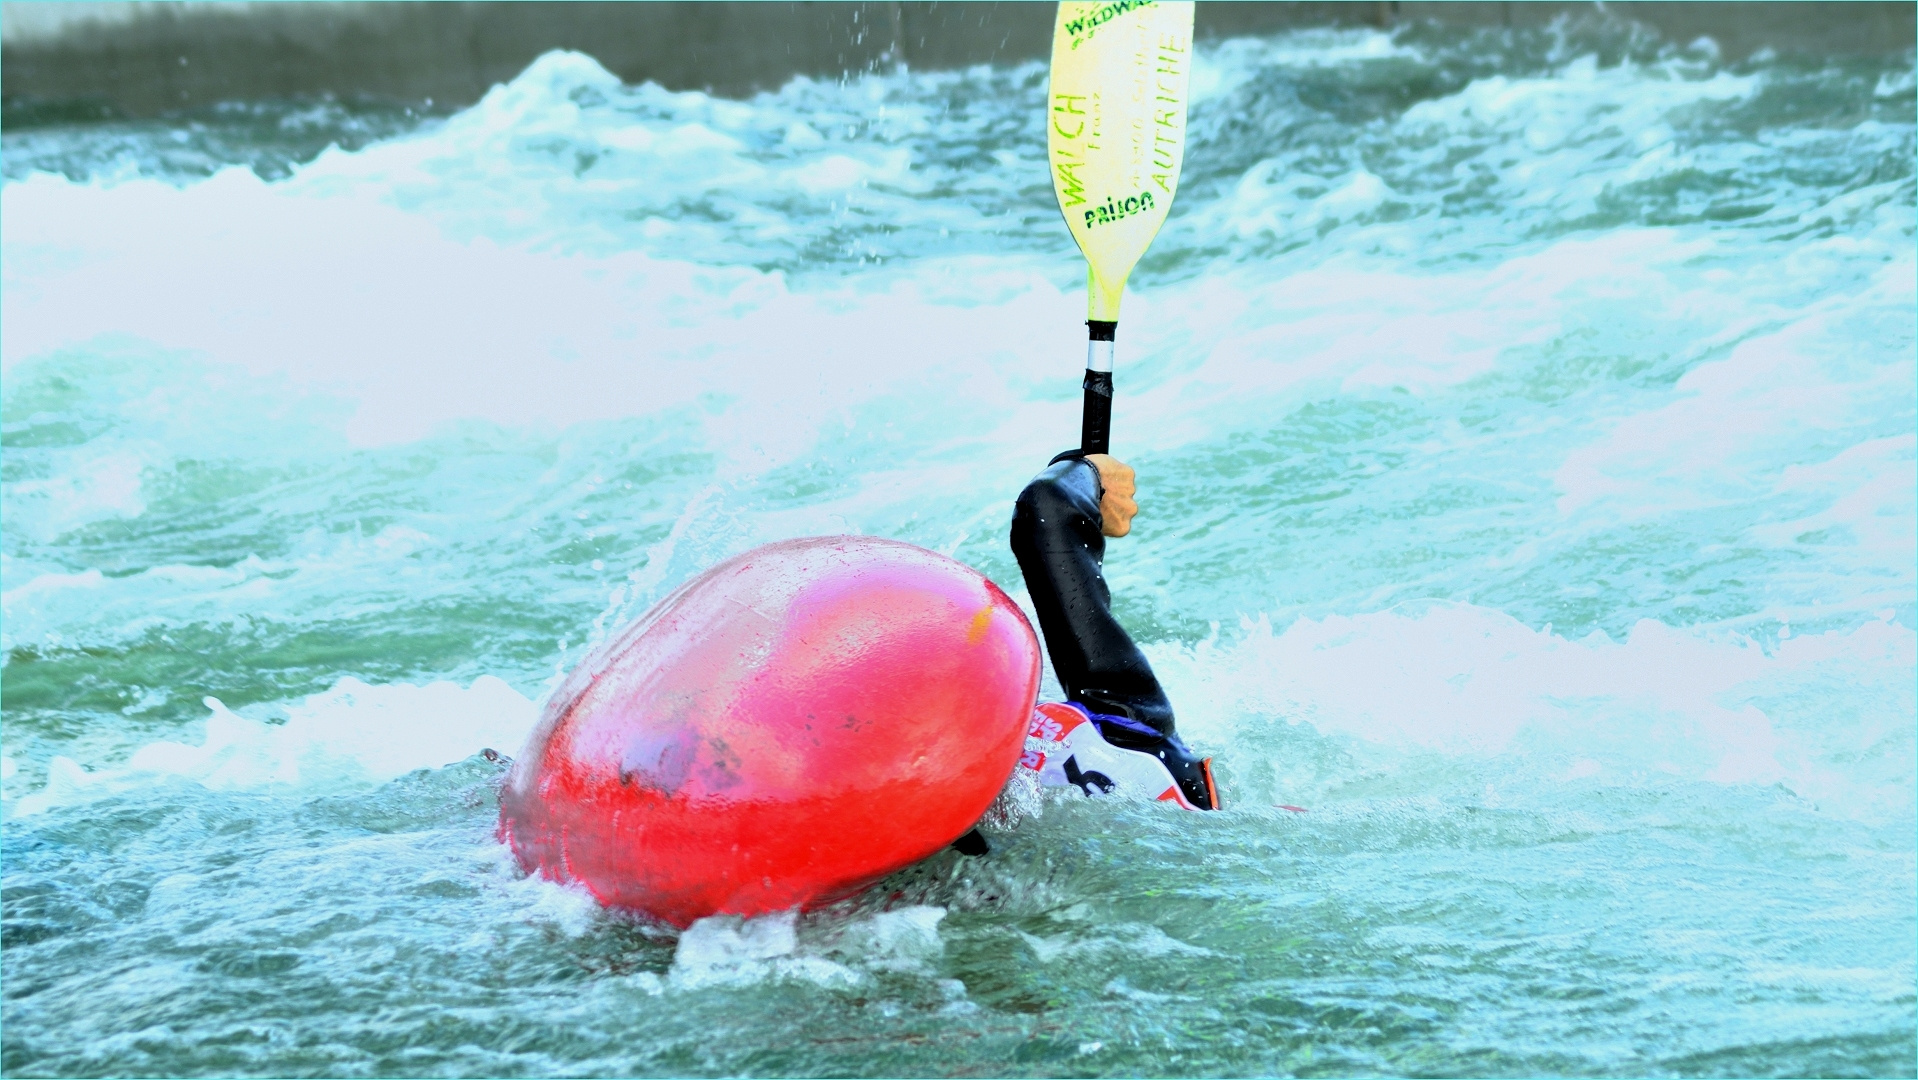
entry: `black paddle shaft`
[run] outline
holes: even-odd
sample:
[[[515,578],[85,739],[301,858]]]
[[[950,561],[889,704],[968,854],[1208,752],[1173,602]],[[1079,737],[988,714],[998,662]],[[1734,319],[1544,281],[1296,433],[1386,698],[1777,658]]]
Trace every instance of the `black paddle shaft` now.
[[[1084,394],[1081,448],[1083,454],[1104,454],[1109,452],[1113,380],[1109,362],[1112,347],[1110,343],[1103,351],[1107,361],[1105,371],[1088,365],[1083,382]],[[1087,322],[1090,342],[1116,342],[1116,322],[1091,320]],[[1095,356],[1102,351],[1095,344],[1088,349]]]

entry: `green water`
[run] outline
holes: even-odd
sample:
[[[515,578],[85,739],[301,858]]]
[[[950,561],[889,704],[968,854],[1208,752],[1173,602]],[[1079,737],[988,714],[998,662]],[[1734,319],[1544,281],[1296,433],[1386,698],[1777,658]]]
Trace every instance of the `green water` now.
[[[1593,16],[1532,33],[1307,32],[1201,50],[1185,183],[1168,225],[1134,279],[1118,360],[1114,450],[1140,470],[1142,517],[1107,559],[1118,607],[1167,683],[1188,741],[1216,758],[1229,809],[1214,816],[1066,797],[994,833],[991,858],[936,857],[835,909],[668,934],[519,873],[494,838],[495,784],[560,672],[678,583],[719,558],[783,537],[861,531],[949,551],[1023,597],[1005,538],[1012,496],[1077,431],[1083,274],[1047,187],[1038,66],[805,82],[743,102],[620,85],[584,55],[552,53],[475,107],[448,117],[260,102],[174,121],[24,128],[0,136],[0,359],[4,364],[0,1068],[10,1075],[1253,1074],[1914,1075],[1916,701],[1914,57],[1719,59]]]

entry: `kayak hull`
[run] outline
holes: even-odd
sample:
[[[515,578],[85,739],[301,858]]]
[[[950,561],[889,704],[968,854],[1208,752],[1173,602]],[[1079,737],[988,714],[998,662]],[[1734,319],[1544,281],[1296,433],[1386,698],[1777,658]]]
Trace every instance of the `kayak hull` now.
[[[582,663],[555,692],[501,791],[501,834],[527,872],[582,885],[603,903],[682,925],[715,913],[750,915],[828,902],[938,851],[969,830],[999,792],[1019,759],[1039,680],[1039,642],[1020,609],[988,579],[954,560],[908,544],[866,537],[827,537],[774,543],[721,563],[675,592]]]

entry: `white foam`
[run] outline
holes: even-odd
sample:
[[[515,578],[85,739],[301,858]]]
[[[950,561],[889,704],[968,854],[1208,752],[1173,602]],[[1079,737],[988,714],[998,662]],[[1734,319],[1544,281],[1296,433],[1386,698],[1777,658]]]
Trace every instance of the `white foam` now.
[[[1779,473],[1774,490],[1782,495],[1803,497],[1822,507],[1807,515],[1752,527],[1747,535],[1770,546],[1814,551],[1824,566],[1864,569],[1844,603],[1847,609],[1869,611],[1883,604],[1909,603],[1918,580],[1918,493],[1918,437],[1909,434],[1861,442],[1816,465],[1789,465]],[[1818,613],[1803,605],[1784,614],[1803,618]]]
[[[1661,144],[1638,148],[1640,133],[1659,130],[1675,111],[1703,103],[1750,99],[1764,85],[1761,77],[1720,72],[1707,79],[1662,76],[1662,72],[1629,64],[1600,69],[1593,54],[1576,58],[1548,77],[1516,78],[1500,75],[1475,80],[1457,93],[1416,103],[1395,122],[1401,138],[1442,152],[1517,130],[1531,156],[1507,169],[1498,179],[1513,207],[1551,208],[1555,216],[1575,217],[1595,211],[1613,176],[1597,164],[1631,146],[1652,157],[1660,174],[1696,167],[1690,155],[1669,155]],[[1642,166],[1637,179],[1648,175]]]
[[[581,937],[603,923],[606,910],[584,886],[576,883],[558,883],[537,874],[524,875],[507,846],[500,844],[486,844],[477,849],[476,857],[488,864],[489,878],[514,906],[521,917],[529,921],[549,928],[567,938]]]
[[[1262,747],[1232,734],[1244,719],[1276,716],[1402,755],[1420,752],[1484,760],[1510,759],[1522,775],[1593,778],[1626,784],[1653,774],[1720,784],[1781,784],[1837,813],[1869,818],[1911,813],[1913,773],[1908,749],[1913,743],[1918,635],[1896,623],[1872,621],[1851,630],[1794,636],[1769,651],[1741,633],[1707,628],[1680,629],[1644,619],[1620,642],[1597,633],[1576,641],[1526,626],[1496,610],[1461,603],[1427,602],[1367,615],[1302,618],[1276,632],[1264,617],[1247,620],[1237,642],[1147,649],[1181,708],[1181,726],[1198,744],[1229,745],[1237,766],[1255,772]]]
[[[16,617],[14,605],[71,590],[97,590],[107,582],[104,576],[99,570],[88,570],[78,573],[63,573],[55,572],[38,574],[25,583],[0,594],[0,604],[5,605],[5,617],[10,620]]]
[[[727,252],[724,241],[666,238],[699,225],[671,212],[672,200],[726,193],[728,211],[770,235],[817,218],[811,211],[771,214],[749,192],[888,189],[916,228],[961,228],[954,200],[933,198],[904,141],[827,139],[800,119],[825,117],[804,81],[751,104],[621,85],[588,56],[553,52],[446,123],[352,153],[330,152],[276,184],[235,168],[183,189],[149,180],[84,185],[41,174],[0,189],[6,278],[0,299],[0,362],[8,365],[114,333],[282,377],[352,402],[345,430],[360,444],[412,441],[451,419],[478,418],[518,427],[665,414],[723,396],[726,406],[700,421],[701,440],[744,473],[799,459],[866,405],[883,402],[903,428],[974,431],[1009,450],[1072,421],[1054,389],[1075,376],[1074,295],[1047,279],[1062,263],[1016,256],[917,263],[794,287],[778,272],[693,265],[679,251]],[[1374,230],[1281,282],[1261,265],[1211,273],[1202,284],[1134,290],[1121,358],[1129,381],[1117,422],[1168,447],[1261,419],[1298,397],[1375,388],[1443,389],[1484,374],[1507,352],[1552,341],[1596,301],[1746,327],[1765,317],[1690,269],[1715,243],[1665,230],[1622,229],[1439,274],[1414,270],[1432,222],[1367,222],[1400,195],[1364,167],[1324,181],[1278,157],[1249,169],[1230,198],[1182,206],[1178,226],[1209,236],[1311,236],[1334,222]],[[1685,79],[1629,65],[1601,70],[1587,57],[1537,79],[1487,78],[1411,109],[1394,123],[1429,136],[1440,156],[1458,139],[1498,140],[1520,127],[1565,162],[1526,161],[1525,192],[1574,199],[1558,172],[1611,181],[1613,171],[1592,165],[1627,142],[1666,172],[1692,167],[1669,155],[1671,110],[1755,93],[1757,76]],[[1404,53],[1388,34],[1344,31],[1225,46],[1207,65],[1339,63]],[[129,512],[130,495],[108,483],[90,511],[77,467],[50,481],[76,513]],[[608,218],[657,193],[659,243],[644,253]],[[745,152],[745,134],[766,126],[796,148],[788,158]],[[924,103],[885,100],[902,132],[925,129]],[[151,267],[186,262],[198,272],[155,277]],[[1592,491],[1573,461],[1565,480],[1576,493]],[[595,160],[587,177],[570,165],[575,153]],[[883,97],[891,84],[876,76],[861,87]]]
[[[1195,105],[1230,95],[1266,68],[1318,68],[1417,58],[1417,52],[1396,42],[1394,35],[1380,30],[1348,28],[1315,28],[1292,32],[1277,40],[1244,38],[1230,40],[1194,50],[1189,95]]]
[[[794,910],[747,918],[735,915],[717,915],[697,920],[680,935],[665,986],[687,992],[716,987],[742,987],[792,980],[840,990],[867,985],[873,971],[932,976],[945,947],[938,928],[947,911],[936,906],[910,906],[857,916],[846,922],[830,919],[815,925],[802,926]],[[964,998],[964,984],[941,979],[942,991],[950,1000]]]
[[[155,741],[138,748],[123,765],[90,770],[67,757],[52,758],[43,790],[17,799],[10,816],[21,817],[134,789],[157,776],[176,776],[215,790],[297,789],[315,792],[360,788],[385,782],[416,770],[441,767],[493,746],[517,753],[536,719],[536,705],[498,678],[483,675],[465,689],[449,682],[374,686],[348,676],[328,690],[285,708],[286,722],[274,724],[239,716],[211,697],[204,741],[199,746],[170,741]]]
[[[875,913],[846,927],[840,939],[841,949],[849,952],[862,966],[871,969],[925,973],[933,970],[933,965],[943,954],[945,946],[938,927],[947,913],[944,907],[915,905]]]
[[[437,545],[435,538],[409,526],[393,524],[372,535],[329,534],[314,529],[298,539],[284,557],[268,560],[252,555],[225,566],[166,564],[108,578],[95,569],[81,572],[41,571],[0,595],[0,644],[9,649],[25,645],[57,646],[64,642],[106,646],[135,638],[159,625],[225,625],[276,604],[298,609],[317,592],[360,588],[373,575],[407,565],[408,557]]]
[[[258,601],[266,572],[276,569],[252,557],[229,567],[169,565],[110,579],[96,569],[75,573],[53,571],[40,573],[0,595],[0,646],[9,650],[24,644],[56,645],[86,635],[93,629],[110,626],[118,638],[136,634],[165,616],[195,611],[216,618],[232,610],[234,605]]]
[[[105,447],[90,447],[68,456],[54,475],[44,479],[25,479],[7,484],[8,525],[44,543],[76,527],[106,520],[139,518],[146,510],[142,476],[151,456],[151,449],[109,445]]]
[[[695,921],[680,937],[668,977],[671,987],[687,991],[719,986],[746,986],[773,980],[793,980],[842,989],[858,986],[865,980],[858,972],[820,956],[801,954],[795,926],[796,912],[787,911],[748,919],[737,916],[713,916]]]
[[[1787,315],[1782,328],[1742,339],[1723,360],[1699,364],[1677,381],[1678,397],[1666,406],[1625,416],[1600,440],[1571,452],[1557,474],[1560,512],[1568,514],[1600,500],[1611,500],[1621,513],[1642,516],[1680,506],[1700,506],[1766,491],[1787,465],[1800,463],[1808,433],[1824,430],[1841,439],[1869,425],[1889,400],[1914,393],[1913,371],[1909,363],[1871,362],[1873,354],[1859,350],[1856,319],[1878,308],[1903,309],[1918,286],[1918,262],[1909,250],[1882,266],[1862,294],[1833,296],[1795,313],[1766,312],[1773,319]],[[1799,471],[1789,482],[1802,487],[1806,474]]]
[[[1019,405],[1006,380],[1032,380],[1026,358],[1037,341],[1071,354],[1071,300],[1033,273],[1014,273],[1014,289],[983,315],[933,300],[912,282],[880,294],[794,295],[776,273],[703,267],[629,252],[564,254],[448,237],[427,218],[388,205],[371,193],[324,194],[315,186],[271,185],[242,170],[182,189],[148,180],[95,189],[40,175],[0,189],[0,224],[7,232],[0,357],[9,366],[105,335],[123,335],[353,402],[345,433],[362,446],[413,441],[452,419],[483,419],[515,427],[670,414],[722,389],[740,400],[703,424],[711,447],[756,466],[792,459],[839,413],[931,380],[970,390],[951,395],[981,416],[1016,422],[997,407]],[[133,458],[106,472],[62,474],[43,494],[69,510],[53,530],[102,513],[136,513]],[[998,289],[989,278],[967,280],[966,307]],[[77,257],[45,266],[24,253],[52,247]],[[197,272],[155,278],[150,267],[185,261]],[[942,270],[927,274],[925,289],[951,291],[951,275]],[[283,273],[291,256],[303,267],[297,284]],[[898,349],[913,341],[911,363],[902,363]],[[99,305],[102,294],[127,298],[123,304]]]
[[[1892,98],[1905,95],[1911,95],[1918,86],[1918,71],[1907,70],[1899,72],[1888,72],[1881,74],[1874,88],[1874,98]]]
[[[1110,957],[1116,954],[1131,957],[1156,957],[1174,954],[1193,956],[1215,956],[1212,951],[1174,938],[1155,925],[1147,923],[1100,924],[1096,929],[1081,928],[1050,935],[1038,935],[1019,930],[1019,935],[1041,964],[1050,964],[1062,960],[1081,960]]]

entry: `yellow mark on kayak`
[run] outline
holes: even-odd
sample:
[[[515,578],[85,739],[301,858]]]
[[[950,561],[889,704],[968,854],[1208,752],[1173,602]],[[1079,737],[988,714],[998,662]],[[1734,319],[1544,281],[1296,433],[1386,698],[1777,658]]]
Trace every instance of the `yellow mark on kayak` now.
[[[1089,319],[1116,322],[1125,281],[1165,221],[1175,195],[1184,154],[1194,3],[1124,0],[1105,3],[1060,3],[1053,42],[1049,94],[1048,144],[1055,192],[1068,226],[1088,262]]]
[[[976,646],[984,641],[990,626],[993,606],[989,604],[977,613],[971,621],[966,640],[969,646]]]

